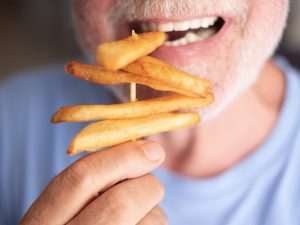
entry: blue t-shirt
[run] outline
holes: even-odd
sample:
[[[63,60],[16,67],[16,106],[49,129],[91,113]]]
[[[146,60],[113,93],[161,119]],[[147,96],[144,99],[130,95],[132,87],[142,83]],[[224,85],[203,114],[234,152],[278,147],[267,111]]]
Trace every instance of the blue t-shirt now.
[[[282,225],[289,225],[300,224],[300,93],[300,74],[282,59],[276,62],[285,73],[287,82],[285,98],[278,121],[272,132],[259,148],[240,163],[224,173],[209,179],[195,180],[186,178],[161,168],[154,172],[165,186],[166,195],[161,205],[166,212],[169,218],[170,225],[254,225],[259,224]],[[82,104],[111,104],[111,95],[108,89],[66,75],[63,71],[63,64],[31,72],[29,75],[20,76],[0,84],[0,225],[17,224],[20,219],[48,182],[58,173],[80,156],[70,157],[66,155],[65,151],[72,138],[86,124],[78,123],[73,123],[54,125],[49,122],[52,115],[60,106]]]

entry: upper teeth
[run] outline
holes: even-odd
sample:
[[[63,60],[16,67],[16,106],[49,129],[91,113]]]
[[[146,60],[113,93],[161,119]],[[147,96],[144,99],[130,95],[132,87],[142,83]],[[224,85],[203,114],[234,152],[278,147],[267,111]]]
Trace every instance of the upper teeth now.
[[[191,29],[207,28],[214,25],[215,23],[218,19],[218,17],[207,17],[205,18],[188,20],[188,21],[175,22],[161,23],[143,23],[141,24],[144,31],[159,31],[163,32],[180,31],[185,31]]]

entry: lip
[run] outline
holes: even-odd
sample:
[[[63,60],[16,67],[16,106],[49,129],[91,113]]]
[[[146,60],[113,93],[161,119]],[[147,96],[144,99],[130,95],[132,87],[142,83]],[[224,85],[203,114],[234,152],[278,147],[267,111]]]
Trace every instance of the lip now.
[[[229,17],[222,17],[225,23],[221,29],[212,37],[206,40],[193,43],[190,43],[186,45],[180,46],[163,46],[159,48],[151,54],[153,56],[172,64],[185,64],[190,62],[188,61],[194,61],[193,58],[202,55],[207,55],[211,52],[215,50],[222,42],[228,32],[229,28],[232,23],[232,19]],[[176,21],[183,21],[187,19],[174,20],[169,18],[167,19],[156,19],[146,21],[148,22],[153,22],[160,23]],[[189,18],[192,19],[194,18]]]

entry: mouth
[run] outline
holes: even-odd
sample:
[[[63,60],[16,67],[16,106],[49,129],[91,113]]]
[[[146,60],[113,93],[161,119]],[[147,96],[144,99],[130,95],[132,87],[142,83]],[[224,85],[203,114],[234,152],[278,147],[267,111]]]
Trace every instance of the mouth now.
[[[194,43],[207,41],[217,35],[221,31],[225,24],[225,20],[221,17],[211,17],[206,17],[193,19],[189,20],[170,22],[144,22],[146,21],[132,23],[131,28],[132,29],[139,33],[155,31],[159,31],[164,32],[168,35],[168,41],[163,44],[167,47],[172,47],[183,46]]]

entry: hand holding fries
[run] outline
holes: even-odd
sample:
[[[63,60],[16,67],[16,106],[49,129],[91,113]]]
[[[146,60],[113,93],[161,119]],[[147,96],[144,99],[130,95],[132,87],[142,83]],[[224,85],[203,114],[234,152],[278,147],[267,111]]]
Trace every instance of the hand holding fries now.
[[[197,124],[200,120],[198,113],[170,113],[177,110],[185,110],[204,107],[213,102],[213,95],[209,92],[210,84],[208,81],[192,76],[169,65],[155,58],[146,55],[153,51],[162,44],[166,39],[166,34],[159,32],[152,32],[139,35],[134,35],[126,39],[115,42],[104,44],[99,46],[97,54],[97,60],[105,67],[86,65],[75,62],[69,63],[66,67],[66,71],[79,78],[100,84],[104,84],[115,85],[125,83],[131,83],[131,87],[135,88],[135,83],[148,86],[157,90],[164,91],[169,91],[179,93],[159,98],[140,101],[135,101],[135,92],[132,88],[131,97],[132,102],[128,103],[112,105],[106,105],[70,106],[61,108],[53,117],[51,121],[55,123],[64,122],[80,122],[96,120],[105,120],[107,121],[93,123],[84,128],[73,140],[68,150],[68,154],[76,154],[82,151],[93,151],[97,149],[114,145],[127,141],[161,132],[168,131]]]
[[[164,194],[164,190],[158,179],[148,173],[160,166],[164,159],[165,155],[164,151],[160,145],[152,142],[140,141],[124,143],[109,149],[93,153],[86,156],[75,162],[55,177],[49,184],[22,219],[20,225],[63,224],[71,225],[76,224],[93,225],[98,224],[104,225],[113,224],[154,224],[158,221],[167,221],[166,217],[158,205]]]

